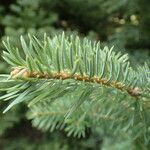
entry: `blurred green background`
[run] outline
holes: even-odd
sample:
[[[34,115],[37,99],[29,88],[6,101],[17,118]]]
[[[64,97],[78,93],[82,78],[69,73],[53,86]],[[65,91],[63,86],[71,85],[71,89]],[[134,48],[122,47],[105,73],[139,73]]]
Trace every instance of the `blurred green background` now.
[[[28,33],[34,34],[40,38],[46,33],[51,36],[58,34],[65,30],[67,34],[78,34],[81,38],[86,36],[88,38],[92,40],[101,40],[102,45],[115,46],[115,51],[122,51],[122,53],[128,53],[133,66],[142,65],[146,60],[149,64],[150,52],[150,0],[0,0],[0,41],[5,40],[8,35],[15,45],[19,46],[19,36],[23,35],[26,37]],[[71,137],[68,138],[63,131],[56,131],[52,133],[44,133],[32,127],[31,122],[26,119],[26,113],[27,109],[24,105],[16,107],[6,114],[2,114],[2,112],[6,106],[6,103],[0,102],[0,150],[47,150],[51,149],[58,150],[74,150],[78,149],[89,150],[99,150],[103,141],[96,132],[91,134],[90,129],[88,129],[86,138],[78,139]],[[5,73],[10,71],[10,69],[0,57],[0,74]],[[118,145],[113,145],[109,148],[110,142],[107,138],[105,143],[103,143],[106,148],[111,150],[116,149]],[[0,53],[2,54],[4,48],[1,41],[0,44]]]

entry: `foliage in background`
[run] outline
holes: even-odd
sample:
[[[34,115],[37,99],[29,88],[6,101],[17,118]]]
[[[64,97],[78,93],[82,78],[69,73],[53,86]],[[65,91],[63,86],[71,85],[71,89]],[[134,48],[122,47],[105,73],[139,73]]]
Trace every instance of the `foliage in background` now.
[[[33,1],[35,0],[27,0],[23,1],[21,0],[17,0],[17,4],[11,4],[10,6],[10,10],[7,15],[4,16],[1,22],[1,23],[4,27],[4,32],[6,37],[7,36],[13,37],[13,40],[16,44],[18,41],[17,37],[21,36],[19,35],[24,35],[27,33],[35,34],[40,36],[40,34],[42,34],[45,32],[50,33],[56,30],[51,26],[57,21],[57,14],[49,10],[50,9],[45,10],[45,8],[41,7],[40,8],[42,0]]]

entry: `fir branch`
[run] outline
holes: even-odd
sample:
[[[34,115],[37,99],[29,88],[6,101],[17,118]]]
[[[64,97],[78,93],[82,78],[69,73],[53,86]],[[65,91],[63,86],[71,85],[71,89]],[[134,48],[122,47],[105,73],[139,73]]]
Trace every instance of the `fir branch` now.
[[[58,73],[49,73],[51,74],[38,72],[35,71],[31,72],[26,68],[14,67],[12,72],[10,73],[13,79],[14,78],[18,78],[28,80],[30,78],[48,79],[58,79],[62,80],[73,79],[79,81],[87,82],[92,83],[96,83],[104,86],[113,87],[122,91],[126,91],[132,96],[137,96],[141,94],[141,89],[137,87],[133,88],[134,89],[128,88],[126,88],[125,85],[120,82],[113,81],[109,82],[109,80],[105,78],[100,78],[95,76],[90,78],[89,76],[86,76],[75,73],[60,72]]]
[[[8,38],[6,42],[3,42],[7,50],[3,52],[3,57],[12,67],[11,75],[0,75],[0,91],[6,91],[7,93],[0,97],[0,99],[6,101],[13,100],[4,111],[5,112],[12,108],[15,105],[22,102],[26,102],[32,112],[30,113],[29,118],[33,119],[33,124],[41,129],[50,130],[52,131],[57,128],[66,126],[65,130],[67,131],[68,135],[72,135],[80,137],[85,135],[85,129],[88,127],[92,127],[93,123],[104,129],[107,127],[108,132],[119,133],[120,131],[132,133],[133,137],[145,137],[147,140],[148,122],[145,117],[148,113],[149,104],[150,74],[148,64],[143,67],[138,67],[136,71],[131,67],[127,55],[123,55],[114,51],[113,48],[109,49],[108,47],[101,48],[100,43],[92,42],[85,38],[82,41],[79,37],[67,36],[64,34],[51,38],[45,35],[43,40],[39,40],[34,36],[29,35],[29,40],[27,43],[22,36],[20,39],[22,47],[22,49],[15,48],[10,43]],[[131,132],[133,130],[131,129],[138,130],[143,127],[138,136]],[[63,104],[59,103],[62,99]],[[46,102],[46,106],[42,104]],[[59,113],[61,109],[63,113]]]
[[[17,48],[13,48],[10,44],[7,38],[7,42],[3,42],[5,46],[9,53],[5,52],[3,58],[9,63],[14,66],[11,75],[14,78],[19,78],[23,80],[26,80],[30,78],[56,79],[64,80],[69,79],[73,79],[86,82],[93,83],[97,83],[106,86],[110,86],[120,90],[128,92],[132,96],[139,96],[142,92],[143,85],[139,87],[138,82],[139,84],[139,77],[138,72],[136,72],[131,68],[129,64],[127,55],[123,55],[115,53],[112,47],[109,51],[108,47],[104,47],[102,50],[99,43],[93,43],[85,38],[82,43],[78,37],[65,37],[64,32],[62,35],[54,37],[55,38],[51,39],[45,35],[44,41],[39,41],[36,37],[28,35],[30,40],[29,45],[25,42],[23,37],[21,35],[21,43],[24,54],[23,58]]]

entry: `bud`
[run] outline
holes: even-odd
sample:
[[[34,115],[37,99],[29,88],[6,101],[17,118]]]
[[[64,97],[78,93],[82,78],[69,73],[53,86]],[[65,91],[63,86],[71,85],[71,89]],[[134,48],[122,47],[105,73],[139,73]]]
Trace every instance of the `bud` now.
[[[128,93],[133,96],[138,96],[142,93],[142,89],[138,87],[136,87],[134,88],[129,90]]]

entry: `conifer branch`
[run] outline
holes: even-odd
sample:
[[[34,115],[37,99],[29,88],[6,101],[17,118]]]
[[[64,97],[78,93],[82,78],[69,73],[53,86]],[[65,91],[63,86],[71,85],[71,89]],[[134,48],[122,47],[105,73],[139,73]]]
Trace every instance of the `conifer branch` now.
[[[113,50],[113,46],[109,51],[108,47],[104,47],[102,50],[99,43],[93,43],[85,38],[83,41],[80,41],[78,37],[65,37],[64,33],[58,37],[57,36],[51,39],[45,35],[44,37],[44,41],[40,41],[35,37],[29,36],[29,45],[25,42],[23,37],[20,38],[22,47],[24,54],[20,54],[18,48],[15,48],[10,45],[9,39],[7,39],[7,42],[3,42],[8,52],[4,52],[3,58],[10,64],[14,66],[11,75],[14,78],[19,78],[23,79],[32,78],[39,78],[62,79],[60,80],[69,79],[73,79],[81,81],[101,84],[106,86],[110,86],[114,87],[123,91],[127,91],[130,95],[135,96],[139,96],[143,90],[138,85],[139,77],[137,72],[136,72],[130,67],[127,55],[123,55],[122,57],[120,53],[116,54]]]
[[[31,78],[47,79],[58,79],[62,80],[73,79],[79,81],[81,81],[91,83],[96,83],[104,86],[113,87],[122,91],[125,91],[132,96],[139,96],[142,92],[142,91],[139,87],[129,88],[131,87],[126,88],[124,84],[120,82],[115,81],[111,81],[111,83],[108,79],[104,78],[100,78],[95,76],[90,78],[90,77],[85,75],[81,75],[77,73],[72,74],[70,73],[65,72],[51,73],[50,74],[46,73],[36,72],[37,71],[30,72],[27,68],[15,67],[14,67],[12,72],[10,73],[12,78],[19,78],[23,80],[23,79],[27,80]]]
[[[110,132],[119,132],[119,130],[125,132],[132,128],[139,129],[142,123],[143,129],[139,135],[139,137],[146,136],[148,129],[148,123],[145,123],[145,117],[143,114],[148,111],[149,104],[150,74],[149,67],[146,63],[144,67],[138,67],[136,71],[131,67],[127,55],[123,55],[114,51],[113,47],[109,49],[108,47],[101,48],[100,43],[98,42],[92,42],[85,38],[80,40],[78,36],[66,36],[64,34],[51,38],[45,35],[43,40],[39,40],[34,36],[29,35],[29,40],[25,41],[23,37],[20,38],[22,49],[19,49],[10,44],[9,38],[3,43],[7,51],[3,51],[3,57],[12,67],[11,75],[0,75],[0,91],[6,91],[6,94],[0,97],[0,100],[8,101],[9,100],[13,100],[4,111],[5,112],[12,108],[16,104],[23,102],[27,103],[30,109],[29,118],[33,119],[33,124],[41,129],[53,131],[56,128],[65,128],[69,135],[73,134],[78,137],[85,136],[85,129],[93,126],[93,116],[95,116],[95,123],[105,128],[106,124]],[[136,117],[139,121],[134,120]]]

